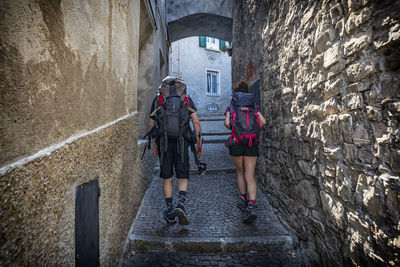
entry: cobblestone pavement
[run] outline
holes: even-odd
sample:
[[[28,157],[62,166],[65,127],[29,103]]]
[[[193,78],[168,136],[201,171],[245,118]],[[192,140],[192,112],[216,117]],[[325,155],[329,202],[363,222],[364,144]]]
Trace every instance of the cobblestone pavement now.
[[[221,266],[219,267],[228,266],[291,266],[299,266],[299,260],[292,254],[287,255],[287,251],[281,252],[283,251],[263,252],[255,251],[232,253],[188,253],[164,251],[148,251],[144,252],[135,252],[135,255],[131,256],[124,266],[171,266]],[[283,262],[282,259],[286,259]]]
[[[204,144],[204,151],[203,155],[200,160],[206,163],[208,169],[223,168],[228,168],[233,167],[233,162],[229,154],[228,148],[222,143],[212,143],[208,144]],[[189,153],[190,159],[190,165],[191,169],[195,169],[195,165],[193,157],[193,153]]]
[[[237,187],[236,174],[216,173],[190,176],[186,207],[190,225],[184,226],[177,224],[166,224],[162,215],[165,208],[161,178],[154,177],[147,191],[132,227],[129,237],[129,253],[124,265],[129,266],[269,266],[299,266],[301,260],[294,250],[291,237],[274,214],[266,196],[260,192],[257,197],[256,222],[250,225],[242,223],[243,214],[236,206],[239,193]],[[205,144],[203,160],[208,164],[208,168],[220,169],[227,168],[233,168],[233,163],[224,144]],[[221,130],[221,121],[208,121],[208,129]],[[174,205],[177,205],[177,182],[174,177],[174,193],[173,197]]]

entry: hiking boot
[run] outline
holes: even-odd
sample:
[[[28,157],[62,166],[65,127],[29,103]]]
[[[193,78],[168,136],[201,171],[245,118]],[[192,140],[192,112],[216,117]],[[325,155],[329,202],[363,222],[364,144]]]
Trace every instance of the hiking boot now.
[[[184,225],[189,225],[190,223],[187,216],[184,206],[181,204],[177,204],[179,205],[175,208],[175,212],[174,213],[177,218],[178,216],[178,220],[179,224]]]
[[[251,223],[255,221],[257,217],[254,213],[255,213],[255,205],[253,205],[249,203],[249,205],[247,207],[243,216],[243,223]]]
[[[171,224],[176,223],[176,218],[173,210],[171,209],[166,209],[163,214],[163,216],[167,223]]]
[[[237,207],[243,212],[245,212],[246,209],[248,205],[248,201],[244,201],[241,197],[237,203]]]

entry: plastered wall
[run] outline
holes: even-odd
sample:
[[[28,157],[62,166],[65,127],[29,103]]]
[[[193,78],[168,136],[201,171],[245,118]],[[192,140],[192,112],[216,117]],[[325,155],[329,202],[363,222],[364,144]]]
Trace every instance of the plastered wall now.
[[[75,265],[75,187],[99,178],[100,187],[99,210],[100,238],[100,265],[115,265],[122,250],[124,241],[145,189],[142,172],[138,167],[138,114],[136,104],[138,69],[140,4],[138,0],[80,1],[5,1],[0,2],[0,87],[0,215],[0,265]]]

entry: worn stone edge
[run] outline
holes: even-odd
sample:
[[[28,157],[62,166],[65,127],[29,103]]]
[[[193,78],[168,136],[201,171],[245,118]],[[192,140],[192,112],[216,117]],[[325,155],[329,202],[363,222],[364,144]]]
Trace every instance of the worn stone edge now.
[[[148,247],[173,251],[190,251],[213,252],[219,251],[220,252],[236,252],[253,250],[259,248],[264,250],[274,248],[285,249],[294,249],[292,239],[290,235],[270,236],[244,237],[206,237],[208,238],[200,237],[159,237],[146,235],[130,234],[128,238],[129,240],[129,249],[130,251],[138,249],[139,244],[147,243]]]

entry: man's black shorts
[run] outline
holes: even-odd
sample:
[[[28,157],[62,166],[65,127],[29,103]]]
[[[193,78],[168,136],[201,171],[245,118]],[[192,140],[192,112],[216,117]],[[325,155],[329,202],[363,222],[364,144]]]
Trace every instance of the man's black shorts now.
[[[234,144],[230,146],[229,147],[229,152],[230,156],[251,156],[258,157],[259,155],[258,145],[256,144],[251,147],[245,144]]]
[[[164,179],[173,177],[173,171],[175,168],[176,177],[179,179],[185,178],[189,178],[189,160],[188,147],[188,143],[185,139],[183,158],[184,157],[183,163],[181,160],[181,155],[178,154],[177,145],[177,139],[168,139],[168,147],[167,152],[163,155],[163,162],[160,162],[160,177]],[[159,157],[160,155],[160,147],[158,143]],[[161,161],[161,156],[160,159]]]

